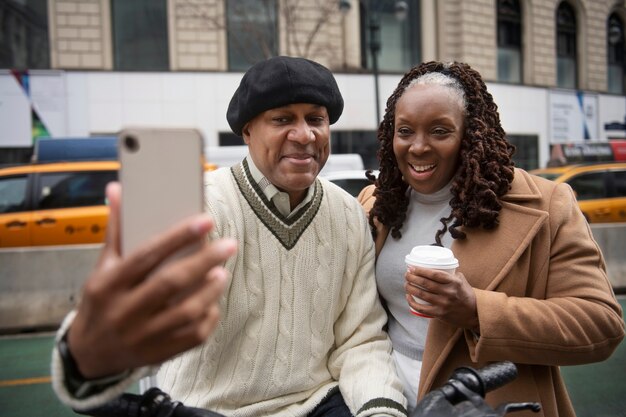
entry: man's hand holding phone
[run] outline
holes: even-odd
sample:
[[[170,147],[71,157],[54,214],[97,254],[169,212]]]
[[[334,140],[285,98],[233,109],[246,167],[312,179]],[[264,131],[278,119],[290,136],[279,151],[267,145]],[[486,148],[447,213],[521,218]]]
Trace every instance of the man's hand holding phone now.
[[[212,221],[203,214],[182,221],[138,247],[125,256],[121,255],[120,212],[121,186],[112,182],[107,188],[110,211],[106,242],[95,270],[85,285],[76,316],[69,330],[68,341],[71,352],[82,375],[89,379],[120,373],[126,370],[159,363],[205,341],[214,328],[219,318],[219,300],[224,288],[227,273],[221,265],[236,252],[236,242],[230,238],[206,242],[206,236],[213,226]],[[162,265],[164,260],[185,247],[201,244],[200,249]]]

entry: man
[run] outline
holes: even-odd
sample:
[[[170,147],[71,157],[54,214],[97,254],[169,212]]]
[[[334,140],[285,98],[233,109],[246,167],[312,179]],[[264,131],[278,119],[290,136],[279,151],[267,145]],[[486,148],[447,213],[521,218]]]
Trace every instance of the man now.
[[[343,111],[343,100],[332,73],[319,64],[302,58],[276,57],[255,65],[245,74],[230,103],[226,116],[233,131],[244,138],[250,153],[243,162],[230,169],[220,169],[207,175],[207,210],[215,224],[213,243],[203,253],[153,273],[166,284],[161,288],[153,283],[155,276],[149,276],[156,263],[176,247],[192,240],[211,228],[205,220],[187,224],[129,256],[139,265],[128,266],[117,254],[117,228],[113,225],[99,268],[86,285],[84,297],[73,320],[71,315],[59,331],[59,347],[53,355],[53,379],[57,394],[66,403],[82,409],[103,403],[121,393],[128,384],[151,370],[147,365],[160,364],[157,376],[159,387],[186,405],[210,409],[231,416],[380,416],[406,416],[406,401],[390,355],[391,345],[383,329],[387,318],[378,299],[373,273],[374,249],[364,213],[354,198],[329,182],[316,178],[329,156],[330,124],[336,122]],[[205,280],[196,277],[226,258],[225,268],[232,277],[224,279],[224,270],[214,266]],[[111,211],[116,212],[120,195],[114,185]],[[222,317],[214,329],[218,301]],[[234,242],[217,237],[235,239],[240,247],[234,257]],[[115,252],[114,262],[107,262],[106,252]],[[121,276],[132,267],[130,277]],[[100,276],[116,275],[107,281]],[[183,275],[182,283],[172,278]],[[195,297],[196,289],[204,295]]]

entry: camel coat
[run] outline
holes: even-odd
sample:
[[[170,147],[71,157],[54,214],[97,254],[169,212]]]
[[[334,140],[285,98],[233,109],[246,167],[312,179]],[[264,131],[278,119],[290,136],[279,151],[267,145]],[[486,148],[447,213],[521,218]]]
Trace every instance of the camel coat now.
[[[558,367],[602,361],[609,357],[624,337],[624,325],[621,308],[615,297],[606,275],[604,259],[587,223],[579,209],[571,188],[565,184],[556,184],[516,168],[511,190],[503,197],[499,226],[493,230],[463,228],[468,239],[454,241],[451,248],[460,262],[460,270],[475,289],[481,336],[476,340],[470,332],[433,318],[428,330],[418,393],[418,398],[445,383],[455,368],[465,365],[481,367],[491,362],[509,360],[518,366],[518,376],[515,381],[487,395],[487,402],[494,407],[504,402],[539,402],[543,407],[541,413],[519,412],[515,416],[576,416]],[[367,212],[372,208],[374,186],[368,186],[358,197]],[[379,224],[375,253],[380,253],[389,230]]]

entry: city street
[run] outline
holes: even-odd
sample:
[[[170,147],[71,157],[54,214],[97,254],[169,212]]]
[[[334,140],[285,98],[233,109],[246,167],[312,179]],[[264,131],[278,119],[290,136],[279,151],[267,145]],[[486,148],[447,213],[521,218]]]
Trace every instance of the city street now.
[[[11,417],[63,417],[78,415],[58,402],[51,388],[49,367],[53,338],[53,333],[40,333],[0,337],[0,408],[2,416]],[[562,368],[578,417],[626,417],[626,385],[623,381],[626,370],[626,343],[622,343],[610,359],[602,363]],[[624,310],[626,307],[626,295],[617,296]]]

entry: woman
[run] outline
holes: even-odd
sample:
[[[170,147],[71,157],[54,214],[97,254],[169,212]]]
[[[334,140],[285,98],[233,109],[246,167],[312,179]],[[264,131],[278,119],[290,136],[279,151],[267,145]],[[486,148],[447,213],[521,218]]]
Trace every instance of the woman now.
[[[363,190],[358,198],[368,212],[376,243],[377,262],[376,272],[379,291],[389,311],[389,330],[400,375],[411,407],[426,393],[442,385],[459,365],[481,367],[492,361],[510,360],[517,364],[519,376],[514,382],[487,395],[487,402],[493,406],[510,401],[539,401],[546,416],[575,416],[558,367],[600,361],[609,357],[624,336],[624,323],[605,271],[602,255],[568,185],[551,183],[514,167],[511,157],[515,148],[507,142],[496,107],[479,73],[465,64],[428,62],[413,68],[404,76],[390,98],[378,133],[380,172],[377,182]],[[413,246],[433,244],[451,248],[460,264],[455,274],[404,265],[404,257]],[[412,315],[408,307],[433,319]],[[414,301],[412,295],[430,304]]]

